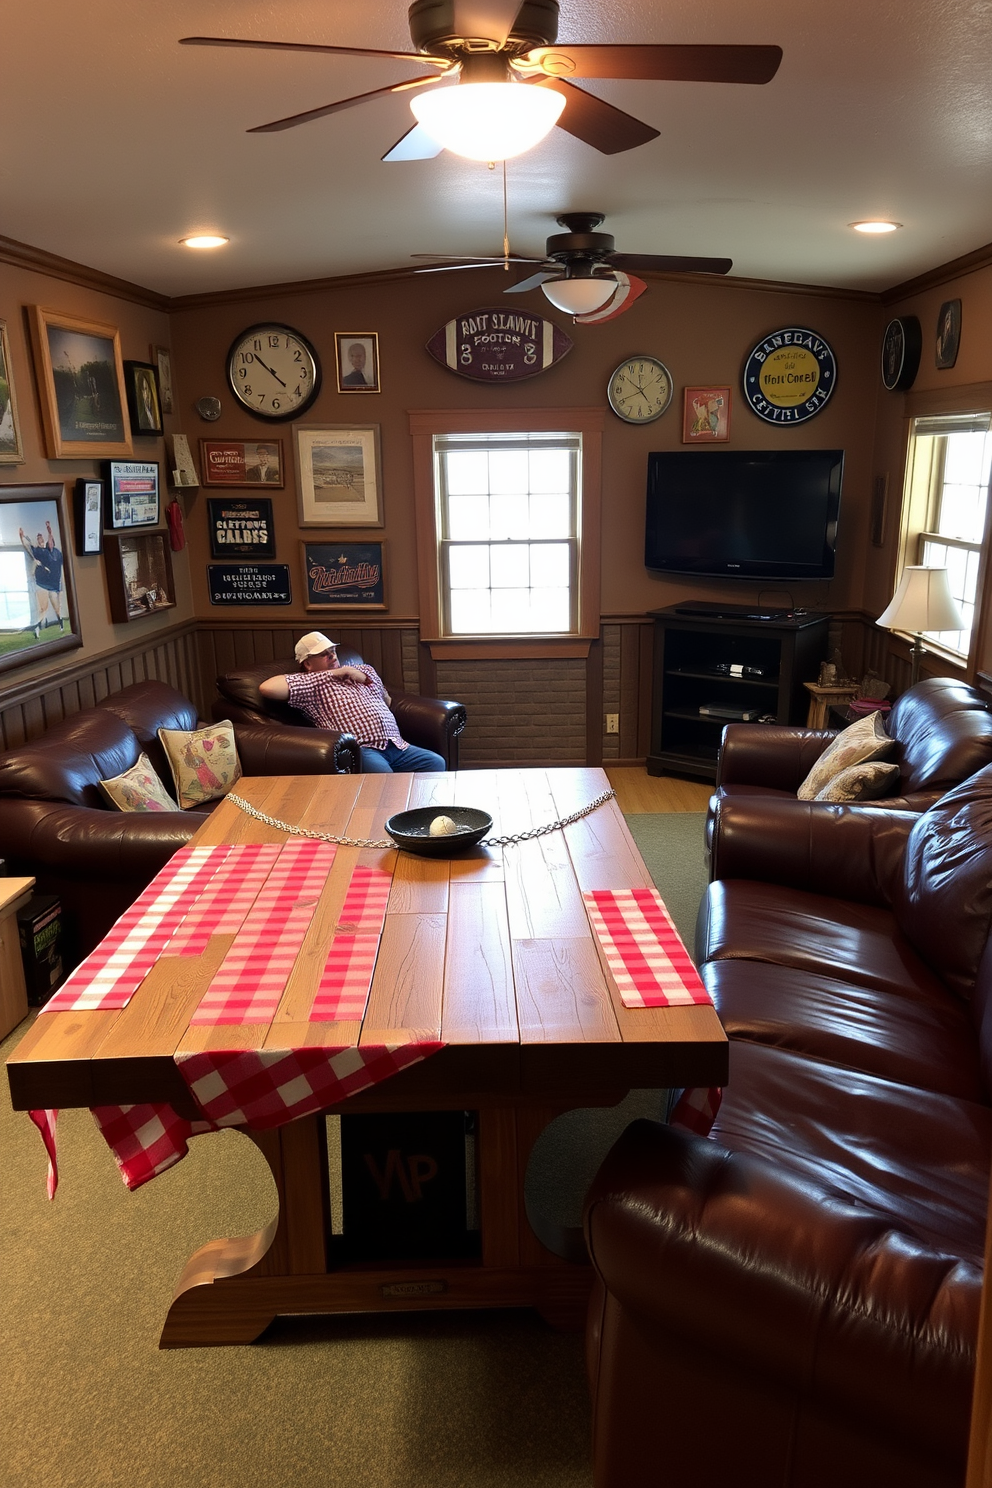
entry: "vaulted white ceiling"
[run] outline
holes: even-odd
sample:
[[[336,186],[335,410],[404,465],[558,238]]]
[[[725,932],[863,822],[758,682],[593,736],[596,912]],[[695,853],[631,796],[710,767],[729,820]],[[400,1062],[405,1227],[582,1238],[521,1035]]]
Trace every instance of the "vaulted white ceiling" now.
[[[501,172],[444,154],[433,160],[386,166],[379,157],[413,122],[401,94],[282,133],[250,137],[248,127],[418,74],[402,62],[178,47],[181,35],[212,34],[406,49],[410,44],[404,0],[21,0],[5,7],[0,105],[0,232],[171,295],[409,266],[411,253],[499,253],[502,239]],[[660,130],[660,138],[622,155],[607,157],[558,130],[530,154],[508,164],[510,236],[515,251],[538,256],[563,210],[599,210],[622,251],[730,256],[739,275],[865,289],[882,289],[992,241],[992,4],[987,0],[707,0],[561,0],[561,41],[779,43],[785,56],[775,80],[763,87],[676,83],[598,82],[584,85]],[[209,227],[231,237],[226,249],[196,254],[177,245],[182,235]],[[894,218],[904,227],[884,238],[865,238],[847,225],[868,217]]]

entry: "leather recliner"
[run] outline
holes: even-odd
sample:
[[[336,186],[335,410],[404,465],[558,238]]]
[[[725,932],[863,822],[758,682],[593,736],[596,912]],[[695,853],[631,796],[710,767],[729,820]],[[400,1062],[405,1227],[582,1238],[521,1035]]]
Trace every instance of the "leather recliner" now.
[[[252,664],[217,677],[219,698],[212,706],[213,717],[263,725],[273,723],[306,727],[312,731],[314,726],[306,716],[286,703],[265,699],[259,691],[260,683],[271,676],[298,672],[296,661],[283,659]],[[463,704],[401,691],[387,684],[392,709],[403,738],[411,744],[430,749],[441,755],[450,771],[458,768],[458,739],[466,724],[466,711]],[[345,646],[338,646],[338,657],[342,665],[360,665],[363,659],[359,653]]]
[[[212,802],[203,809],[162,813],[117,811],[108,805],[97,784],[132,768],[143,750],[172,794],[171,778],[156,731],[160,727],[190,731],[200,726],[194,706],[179,691],[159,681],[143,681],[108,696],[95,707],[72,715],[25,745],[0,754],[0,853],[11,873],[35,876],[39,893],[58,893],[62,903],[65,961],[71,966],[93,949],[167,861],[207,819]],[[299,775],[358,772],[358,746],[352,735],[327,735],[312,729],[234,724],[235,742],[245,775]]]

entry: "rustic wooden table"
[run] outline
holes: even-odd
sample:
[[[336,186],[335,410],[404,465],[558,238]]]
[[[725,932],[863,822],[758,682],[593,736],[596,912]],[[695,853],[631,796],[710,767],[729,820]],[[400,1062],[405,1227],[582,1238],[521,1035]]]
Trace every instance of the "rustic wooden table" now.
[[[332,1110],[339,1112],[463,1110],[478,1112],[477,1157],[481,1257],[477,1260],[331,1265],[326,1117],[307,1117],[270,1132],[248,1132],[272,1169],[279,1195],[279,1214],[255,1236],[210,1242],[189,1260],[164,1326],[162,1348],[252,1341],[277,1314],[413,1309],[534,1306],[554,1323],[578,1322],[591,1282],[590,1268],[564,1261],[543,1248],[526,1221],[523,1178],[533,1144],[550,1120],[567,1109],[615,1104],[632,1088],[722,1085],[728,1071],[726,1038],[712,1006],[626,1009],[602,962],[581,899],[582,890],[649,886],[651,881],[614,800],[573,825],[527,843],[436,860],[378,849],[339,848],[309,935],[270,1025],[190,1027],[190,1018],[233,938],[215,935],[201,957],[161,957],[123,1011],[43,1014],[7,1064],[14,1105],[20,1109],[165,1101],[189,1117],[195,1113],[173,1058],[180,1051],[441,1039],[446,1047]],[[609,788],[600,769],[571,768],[242,780],[236,791],[283,822],[361,838],[381,838],[386,817],[409,806],[456,804],[482,807],[494,816],[494,835],[506,835],[562,818]],[[394,868],[392,890],[365,1018],[352,1024],[304,1021],[352,869],[358,862]],[[287,840],[226,801],[210,818],[191,845]]]

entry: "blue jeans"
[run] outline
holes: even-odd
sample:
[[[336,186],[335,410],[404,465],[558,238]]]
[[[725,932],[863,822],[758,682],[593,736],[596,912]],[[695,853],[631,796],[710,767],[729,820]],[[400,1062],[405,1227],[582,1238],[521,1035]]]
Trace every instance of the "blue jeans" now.
[[[431,750],[412,745],[401,750],[391,743],[383,749],[361,746],[361,767],[363,773],[378,773],[444,771],[448,768],[442,756]]]

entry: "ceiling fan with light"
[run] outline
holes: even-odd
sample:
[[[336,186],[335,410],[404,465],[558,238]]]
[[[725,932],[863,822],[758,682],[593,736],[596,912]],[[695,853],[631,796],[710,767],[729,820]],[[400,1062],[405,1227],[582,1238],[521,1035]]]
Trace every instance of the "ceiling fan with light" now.
[[[430,75],[410,78],[252,128],[251,134],[289,129],[387,95],[415,92],[410,106],[418,121],[381,159],[390,162],[433,158],[445,148],[468,158],[490,161],[508,158],[534,147],[555,125],[607,155],[626,151],[657,137],[659,131],[576,85],[574,80],[597,79],[764,84],[776,74],[783,53],[774,45],[720,45],[557,43],[559,0],[415,0],[408,10],[414,52],[326,44],[196,36],[181,38],[182,45],[247,48],[398,60],[433,69]]]
[[[440,272],[459,269],[504,266],[514,263],[541,265],[534,274],[508,287],[504,293],[523,293],[540,287],[549,301],[559,309],[578,317],[600,310],[620,288],[626,288],[626,274],[644,270],[657,272],[727,274],[733,266],[730,258],[617,253],[613,235],[596,231],[605,218],[602,213],[572,212],[555,218],[566,231],[547,238],[545,260],[509,254],[458,259],[444,264],[436,263],[413,271],[417,273]],[[636,293],[623,297],[628,309]]]

